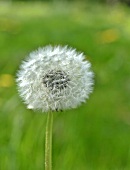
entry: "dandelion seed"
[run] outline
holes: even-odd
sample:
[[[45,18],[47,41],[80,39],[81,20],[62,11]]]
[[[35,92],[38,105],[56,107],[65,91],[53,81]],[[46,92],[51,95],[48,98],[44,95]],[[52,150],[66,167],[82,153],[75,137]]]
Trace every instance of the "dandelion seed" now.
[[[91,64],[85,60],[85,56],[81,53],[79,53],[74,49],[66,47],[68,46],[63,47],[59,46],[54,47],[50,46],[43,47],[45,48],[40,48],[36,51],[30,53],[26,60],[21,65],[20,69],[17,74],[17,79],[18,89],[19,93],[23,100],[27,105],[27,107],[36,110],[42,110],[42,112],[47,112],[51,110],[53,111],[64,110],[72,108],[75,108],[88,99],[89,95],[92,91],[93,87],[93,74],[90,70]]]

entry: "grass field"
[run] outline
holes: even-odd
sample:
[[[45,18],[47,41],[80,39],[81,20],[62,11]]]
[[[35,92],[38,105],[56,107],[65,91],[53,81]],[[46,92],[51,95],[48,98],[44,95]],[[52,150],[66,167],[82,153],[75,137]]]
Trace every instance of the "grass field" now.
[[[72,46],[85,53],[87,58],[92,64],[92,68],[95,74],[95,84],[94,91],[87,103],[76,109],[63,112],[54,113],[53,146],[53,170],[130,170],[130,11],[127,7],[117,6],[109,7],[97,4],[96,5],[76,3],[65,4],[47,3],[21,3],[9,4],[1,3],[0,6],[0,170],[44,170],[44,140],[45,134],[46,114],[36,113],[30,110],[27,110],[25,105],[21,101],[17,93],[16,85],[14,79],[21,60],[25,58],[28,54],[31,51],[48,44],[56,45],[58,44]]]

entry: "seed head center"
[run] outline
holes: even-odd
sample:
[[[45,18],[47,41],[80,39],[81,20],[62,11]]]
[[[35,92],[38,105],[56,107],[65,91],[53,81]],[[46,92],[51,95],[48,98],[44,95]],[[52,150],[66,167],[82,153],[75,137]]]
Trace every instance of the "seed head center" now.
[[[49,71],[44,77],[43,75],[43,84],[48,88],[53,91],[57,91],[61,90],[60,91],[65,88],[67,87],[69,81],[70,81],[69,77],[64,71],[60,70],[53,70]]]

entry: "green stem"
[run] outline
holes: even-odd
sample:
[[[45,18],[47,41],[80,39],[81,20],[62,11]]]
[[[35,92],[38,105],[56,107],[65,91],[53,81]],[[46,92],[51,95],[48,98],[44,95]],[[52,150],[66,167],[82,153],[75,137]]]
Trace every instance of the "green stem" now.
[[[48,112],[50,113],[46,113],[48,114],[46,126],[46,130],[45,143],[45,170],[52,170],[52,134],[53,120],[53,112]]]

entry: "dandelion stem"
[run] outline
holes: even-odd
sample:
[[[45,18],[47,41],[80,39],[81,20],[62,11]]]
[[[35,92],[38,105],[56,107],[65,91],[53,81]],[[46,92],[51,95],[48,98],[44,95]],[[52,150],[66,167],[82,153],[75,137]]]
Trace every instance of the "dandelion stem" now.
[[[53,120],[53,112],[49,112],[47,115],[49,116],[47,118],[46,129],[45,144],[45,170],[52,170],[52,134]]]

